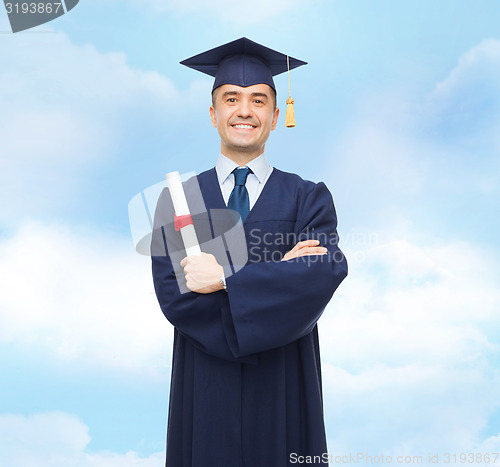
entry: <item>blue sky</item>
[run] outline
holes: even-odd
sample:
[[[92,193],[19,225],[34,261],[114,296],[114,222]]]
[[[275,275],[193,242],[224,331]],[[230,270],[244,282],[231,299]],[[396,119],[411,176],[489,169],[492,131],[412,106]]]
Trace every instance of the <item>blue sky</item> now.
[[[498,213],[500,209],[500,5],[497,1],[279,0],[230,5],[221,0],[81,0],[74,10],[52,22],[24,33],[10,34],[6,13],[0,11],[0,222],[0,466],[162,466],[168,398],[172,329],[160,312],[153,291],[148,258],[135,254],[128,226],[127,202],[139,191],[162,180],[166,171],[199,172],[213,166],[219,153],[219,138],[208,117],[211,80],[177,64],[181,59],[243,36],[309,62],[290,76],[298,126],[292,130],[278,124],[265,149],[271,165],[315,181],[324,180],[334,194],[342,243],[351,271],[320,320],[326,418],[330,453],[365,452],[372,455],[426,455],[450,452],[500,452],[500,317]],[[279,104],[284,112],[287,89],[286,75],[277,78]]]

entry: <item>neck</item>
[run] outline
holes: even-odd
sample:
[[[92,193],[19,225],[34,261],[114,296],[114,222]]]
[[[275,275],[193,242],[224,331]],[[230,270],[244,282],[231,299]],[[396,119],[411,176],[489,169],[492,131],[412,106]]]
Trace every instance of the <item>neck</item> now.
[[[221,153],[226,157],[236,163],[241,167],[243,167],[253,160],[260,156],[260,155],[264,153],[264,147],[260,150],[256,152],[248,153],[244,153],[232,151],[227,149],[228,148],[221,147]]]

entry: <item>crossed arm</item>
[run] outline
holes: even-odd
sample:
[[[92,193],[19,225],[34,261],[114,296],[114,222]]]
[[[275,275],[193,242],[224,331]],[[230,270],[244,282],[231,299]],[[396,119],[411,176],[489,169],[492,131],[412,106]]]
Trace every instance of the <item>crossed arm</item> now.
[[[219,265],[215,257],[210,254],[202,253],[202,256],[188,256],[183,259],[180,264],[183,268],[187,286],[191,291],[203,294],[213,293],[223,288],[220,279],[223,273],[223,267]],[[319,240],[306,240],[299,242],[289,251],[284,255],[282,261],[287,261],[291,259],[303,256],[316,255],[324,255],[328,253],[327,248],[319,246]]]
[[[152,268],[156,294],[162,310],[169,321],[176,327],[177,331],[199,349],[210,355],[232,361],[256,363],[258,353],[290,343],[311,332],[333,294],[347,274],[347,263],[336,242],[336,216],[331,195],[321,182],[302,194],[298,208],[296,229],[299,236],[308,235],[308,240],[299,242],[279,261],[257,262],[249,264],[227,278],[227,293],[222,291],[220,280],[222,268],[212,255],[190,256],[182,259],[180,274],[184,274],[184,285],[190,293],[181,293],[175,269],[167,252],[166,241],[161,229],[155,229],[152,244]],[[157,210],[155,225],[162,226],[161,210]],[[323,243],[323,236],[331,240]]]

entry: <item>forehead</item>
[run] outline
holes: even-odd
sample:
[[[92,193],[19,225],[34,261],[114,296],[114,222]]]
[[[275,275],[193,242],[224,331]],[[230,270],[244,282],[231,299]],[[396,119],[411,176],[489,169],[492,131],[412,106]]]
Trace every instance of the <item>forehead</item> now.
[[[217,99],[222,98],[223,95],[229,93],[233,94],[246,95],[250,96],[256,94],[266,95],[270,98],[272,95],[272,89],[269,85],[265,84],[258,84],[246,87],[243,87],[231,84],[226,84],[217,88]]]

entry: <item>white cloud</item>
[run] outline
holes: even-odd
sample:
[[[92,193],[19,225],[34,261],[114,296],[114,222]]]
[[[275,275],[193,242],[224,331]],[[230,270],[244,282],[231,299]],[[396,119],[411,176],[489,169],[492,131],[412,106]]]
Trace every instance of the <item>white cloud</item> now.
[[[351,261],[350,274],[320,321],[325,400],[331,451],[344,452],[356,448],[377,454],[423,454],[425,450],[463,449],[480,444],[479,435],[493,409],[500,403],[496,389],[500,384],[500,375],[493,362],[498,356],[498,310],[500,303],[497,268],[487,251],[464,242],[434,246],[421,246],[398,240],[387,244],[369,245],[357,261]],[[0,278],[4,290],[0,297],[1,341],[17,343],[59,358],[88,362],[94,365],[115,365],[132,369],[162,367],[171,359],[165,355],[172,343],[166,336],[170,328],[161,314],[152,291],[148,259],[134,254],[131,241],[88,231],[30,223],[10,238],[3,241],[0,248]],[[112,466],[140,461],[132,454],[87,454],[82,457],[82,466]],[[69,439],[60,441],[66,449],[84,450],[88,436],[80,424]]]
[[[111,366],[137,371],[159,371],[164,374],[170,362],[172,328],[163,316],[154,294],[149,259],[135,254],[131,239],[111,234],[96,233],[83,227],[73,229],[59,225],[46,226],[28,221],[16,234],[0,243],[0,280],[2,287],[0,298],[0,341],[20,344],[26,348],[49,354],[54,358],[79,361],[96,367]]]
[[[492,463],[494,459],[495,461],[494,465],[500,465],[500,432],[498,435],[490,437],[483,441],[479,447],[478,446],[478,451],[484,453],[494,453],[497,455],[491,455]]]
[[[380,120],[370,113],[365,120],[358,121],[355,126],[345,133],[340,152],[349,156],[340,162],[341,166],[337,163],[336,171],[358,186],[376,190],[377,196],[391,198],[395,192],[402,196],[413,195],[421,191],[428,173],[427,162],[418,156],[425,148],[416,141],[409,141],[410,135],[403,129],[397,130],[393,122],[394,114],[378,116]]]
[[[122,52],[101,53],[91,44],[75,45],[64,33],[54,32],[50,34],[39,34],[34,37],[28,34],[7,35],[0,44],[0,55],[3,65],[1,80],[2,99],[10,106],[1,108],[8,115],[14,110],[13,105],[23,108],[45,107],[46,103],[61,108],[69,113],[85,110],[97,118],[103,113],[119,115],[120,110],[130,105],[130,101],[139,102],[146,98],[149,104],[159,100],[164,104],[170,99],[179,98],[179,92],[167,78],[153,71],[145,71],[133,68],[128,64],[126,55]],[[78,109],[71,108],[78,103]],[[94,108],[96,104],[100,104],[99,108]]]
[[[134,452],[121,453],[105,452],[92,453],[88,449],[88,445],[91,439],[89,435],[89,428],[76,417],[72,415],[60,412],[51,412],[28,416],[16,415],[0,415],[0,467],[24,466],[28,467],[160,467],[164,461],[164,453],[156,453],[146,457],[140,457]]]
[[[330,449],[336,451],[367,450],[372,454],[425,455],[434,452],[498,449],[498,430],[491,424],[500,406],[500,340],[500,297],[497,240],[487,244],[483,237],[489,233],[485,228],[498,201],[490,196],[498,193],[500,134],[500,40],[486,40],[464,53],[453,70],[425,96],[381,95],[359,103],[358,116],[334,147],[334,154],[343,154],[331,168],[338,198],[344,196],[344,207],[339,212],[341,228],[352,224],[352,231],[340,236],[350,265],[350,274],[320,321],[321,344]],[[475,238],[465,241],[473,229]]]
[[[500,292],[498,288],[500,273],[488,250],[463,242],[422,247],[399,239],[388,243],[367,247],[357,261],[351,261],[349,275],[320,320],[320,327],[326,408],[331,451],[368,450],[373,455],[380,454],[427,455],[428,451],[470,450],[477,447],[489,418],[500,405],[500,399],[497,389],[500,385],[500,370],[497,365],[500,353],[499,329]]]
[[[373,105],[335,150],[346,155],[342,167],[336,162],[335,170],[357,191],[349,201],[356,218],[365,221],[363,205],[375,227],[386,226],[378,233],[383,242],[347,251],[350,260],[350,274],[320,321],[326,410],[331,448],[348,450],[354,447],[410,454],[425,454],[427,450],[468,449],[481,445],[498,450],[498,435],[481,440],[481,433],[499,402],[498,338],[499,274],[494,261],[495,253],[465,241],[430,245],[402,239],[430,236],[429,225],[412,224],[413,205],[408,200],[421,201],[423,192],[445,182],[446,175],[460,167],[460,159],[447,157],[465,140],[455,138],[458,129],[469,146],[494,155],[498,134],[497,119],[484,123],[483,128],[451,125],[451,134],[441,131],[450,115],[465,115],[472,120],[483,115],[485,100],[491,99],[494,116],[498,100],[497,41],[486,41],[466,54],[449,77],[439,84],[425,103],[404,109],[395,100],[383,95],[384,106]],[[162,352],[172,344],[163,341],[166,323],[151,292],[149,267],[145,267],[144,258],[133,256],[132,246],[97,234],[84,235],[73,230],[30,224],[2,243],[0,254],[1,281],[5,291],[0,297],[1,320],[0,339],[48,349],[62,358],[85,359],[106,364],[162,366],[166,360]],[[492,182],[496,170],[494,165],[477,182],[488,180],[495,191],[499,185]],[[443,198],[433,198],[435,203],[443,202]]]
[[[426,210],[432,215],[446,206],[456,210],[457,204],[471,202],[471,196],[479,196],[476,212],[485,209],[485,196],[495,203],[493,196],[498,195],[500,184],[500,131],[500,40],[488,39],[463,54],[456,65],[443,80],[430,86],[431,92],[418,95],[385,93],[375,96],[364,96],[361,102],[353,103],[356,115],[349,120],[353,123],[345,128],[342,137],[332,146],[332,154],[343,154],[342,158],[332,157],[333,164],[329,171],[337,180],[332,185],[347,196],[350,210],[357,219],[377,227],[398,223],[398,227],[422,231],[422,226],[411,224],[412,215],[419,210],[422,220]],[[456,222],[456,216],[449,219]],[[433,228],[426,224],[425,229]]]
[[[0,162],[0,194],[4,202],[0,211],[0,222],[13,224],[25,215],[38,216],[64,209],[71,197],[81,197],[81,191],[95,167],[119,157],[123,160],[123,147],[133,141],[139,148],[155,129],[173,121],[174,109],[178,115],[180,107],[185,111],[201,92],[197,82],[187,91],[183,106],[178,105],[182,95],[168,78],[156,72],[133,68],[128,64],[126,55],[121,52],[100,53],[92,44],[73,44],[64,33],[54,32],[43,34],[5,34],[0,42],[0,60],[2,67],[0,78],[0,139],[2,143]],[[133,129],[139,126],[142,130],[136,134]]]
[[[497,188],[500,175],[500,164],[497,159],[500,149],[500,134],[498,130],[500,123],[500,40],[487,39],[463,54],[457,65],[446,78],[437,84],[425,101],[422,110],[427,121],[424,128],[433,128],[435,134],[440,135],[453,149],[455,156],[465,153],[471,158],[469,166],[473,175],[478,167],[482,169],[488,167],[488,175],[482,181],[483,185]],[[492,183],[491,175],[496,177],[496,184]]]
[[[442,82],[437,83],[430,98],[436,102],[454,107],[456,113],[483,110],[485,105],[500,104],[500,40],[494,39],[486,39],[462,55],[459,60],[457,65]]]
[[[321,344],[324,378],[325,405],[331,450],[340,453],[355,449],[364,449],[374,454],[425,454],[425,450],[464,449],[479,445],[481,432],[494,408],[500,404],[496,389],[500,384],[500,375],[493,362],[498,355],[499,304],[498,270],[486,251],[463,242],[431,247],[395,241],[366,247],[363,260],[351,262],[350,274],[320,321]],[[0,248],[0,277],[3,287],[0,303],[1,322],[0,339],[60,358],[98,365],[117,366],[133,370],[162,368],[171,360],[165,354],[171,349],[170,327],[161,314],[152,291],[148,259],[134,254],[130,240],[85,231],[30,223],[9,239],[3,241]],[[54,447],[64,460],[71,455],[84,466],[155,465],[156,459],[140,460],[135,454],[87,453],[88,435],[86,427],[65,415],[53,415],[69,437],[56,436],[57,430],[39,430],[54,437],[47,441],[42,435],[39,443]],[[30,433],[37,429],[39,418],[28,419],[2,417],[0,426],[23,426],[18,431]],[[36,448],[18,449],[9,452],[38,452]]]

